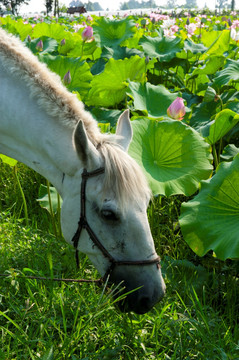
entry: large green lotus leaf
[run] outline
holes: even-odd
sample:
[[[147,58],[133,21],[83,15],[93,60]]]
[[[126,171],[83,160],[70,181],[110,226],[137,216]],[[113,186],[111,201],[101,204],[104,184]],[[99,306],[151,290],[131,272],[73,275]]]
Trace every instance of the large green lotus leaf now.
[[[22,41],[26,39],[28,35],[31,35],[32,29],[32,28],[31,24],[24,24],[20,21],[16,22],[15,23],[15,29],[18,34],[19,34],[20,38]]]
[[[216,115],[215,120],[211,122],[204,127],[200,129],[202,134],[202,135],[206,134],[205,139],[210,145],[214,144],[230,131],[238,122],[239,120],[239,115],[233,111],[229,109],[225,109],[220,112]]]
[[[217,38],[211,45],[208,49],[204,56],[205,57],[208,55],[217,55],[217,56],[225,54],[223,53],[227,51],[228,51],[229,47],[230,39],[230,30],[224,30],[220,32],[219,31],[219,35]]]
[[[197,190],[200,181],[209,177],[212,171],[210,147],[195,130],[181,122],[168,119],[160,121],[145,119],[132,121],[134,135],[129,149],[129,153],[142,167],[146,175],[152,190],[154,194],[160,194],[168,196],[176,194],[184,194],[188,196],[192,195]]]
[[[66,35],[66,33],[64,30],[64,26],[59,24],[51,23],[53,24],[48,24],[44,22],[42,23],[40,23],[36,24],[33,30],[32,35],[33,38],[39,38],[43,36],[46,36],[58,40],[56,41],[60,41],[64,39]]]
[[[87,98],[86,103],[88,105],[111,107],[120,103],[124,99],[128,85],[129,80],[142,81],[145,75],[145,60],[136,55],[129,58],[130,59],[118,60],[110,59],[106,65],[104,71],[97,75],[95,75],[91,83],[92,87]]]
[[[235,81],[238,82],[239,80],[239,61],[237,60],[228,59],[226,64],[225,68],[217,73],[214,79],[214,84],[219,87],[223,85],[229,85],[233,82]]]
[[[62,56],[42,55],[44,56],[40,56],[40,60],[46,63],[49,68],[60,76],[62,80],[68,71],[70,71],[71,78],[71,82],[69,84],[65,84],[70,91],[78,91],[83,98],[88,92],[90,87],[90,83],[93,77],[90,71],[90,67],[86,62],[82,61],[78,58],[70,58]]]
[[[206,90],[208,86],[209,81],[210,81],[208,76],[204,74],[190,75],[192,74],[186,74],[185,78],[185,82],[189,91],[193,91],[193,93],[194,93],[200,96],[200,95],[204,95]]]
[[[1,25],[9,32],[15,35],[19,35],[20,39],[23,41],[29,35],[31,35],[32,29],[32,28],[31,24],[24,24],[22,20],[18,19],[18,21],[11,19],[10,15],[6,17],[1,17]]]
[[[205,62],[203,66],[201,67],[196,68],[193,72],[191,76],[193,76],[197,74],[213,75],[223,66],[225,61],[225,57],[223,56],[210,56]]]
[[[74,48],[70,50],[67,54],[67,56],[72,57],[81,57],[90,55],[94,54],[97,49],[97,44],[95,40],[94,40],[90,42],[84,42],[80,39],[78,39],[78,41],[74,43]],[[96,59],[95,55],[94,58],[95,59]],[[101,51],[100,52],[101,54]]]
[[[201,41],[205,46],[209,48],[217,39],[221,32],[213,30],[212,31],[208,31],[208,29],[202,28],[200,29],[201,35]]]
[[[237,155],[232,162],[221,163],[212,179],[202,182],[202,187],[200,193],[192,200],[186,203],[183,203],[181,209],[180,224],[184,238],[194,252],[200,256],[205,255],[209,250],[213,250],[218,258],[224,260],[228,258],[239,258],[239,167],[239,155]]]
[[[127,90],[127,94],[132,97],[133,97],[134,101],[134,108],[138,110],[147,110],[149,116],[154,117],[167,116],[167,110],[171,103],[177,98],[178,94],[169,92],[163,85],[159,85],[155,86],[150,83],[143,83],[130,82]]]
[[[110,127],[113,128],[115,127],[119,118],[122,113],[122,111],[118,110],[110,110],[94,107],[90,110],[90,111],[93,116],[98,122],[98,123],[105,124],[110,124]]]
[[[204,53],[207,49],[203,44],[197,44],[193,42],[193,41],[189,39],[185,39],[184,44],[184,48],[186,52],[191,52],[193,54],[200,54]]]
[[[206,126],[212,121],[213,117],[215,114],[217,106],[217,102],[211,101],[213,102],[203,102],[193,108],[192,116],[190,120],[190,125],[200,133],[202,133],[201,129]],[[208,136],[209,132],[205,135],[204,133],[204,136]]]
[[[132,35],[134,36],[128,38],[121,43],[121,46],[134,49],[138,49],[138,45],[139,41],[144,34],[144,29],[142,28],[138,28],[136,32]]]
[[[57,41],[54,39],[47,37],[46,38],[45,36],[40,39],[38,38],[31,41],[30,43],[26,41],[26,44],[34,54],[38,54],[39,53],[42,55],[54,53],[57,50],[58,46]],[[38,44],[40,40],[42,40],[43,46],[43,50],[39,52],[39,50],[37,47]]]
[[[136,49],[132,49],[125,47],[120,46],[114,47],[108,47],[104,46],[102,50],[101,58],[102,57],[108,59],[113,58],[116,60],[127,58],[129,58],[132,56],[138,55],[142,58],[144,54],[140,51]]]
[[[169,61],[175,57],[177,53],[181,51],[183,47],[183,43],[179,37],[176,37],[173,39],[163,36],[152,37],[148,36],[144,36],[139,40],[139,45],[141,45],[143,49],[145,54],[152,58],[155,57],[159,59],[159,61]]]
[[[223,153],[220,155],[220,159],[224,161],[232,161],[234,157],[238,154],[239,154],[239,148],[237,147],[233,144],[229,144],[223,149]]]
[[[134,33],[135,23],[131,18],[127,18],[120,20],[111,20],[104,17],[101,17],[96,20],[96,22],[93,26],[95,39],[101,46],[115,47],[121,44],[125,40],[133,36]]]

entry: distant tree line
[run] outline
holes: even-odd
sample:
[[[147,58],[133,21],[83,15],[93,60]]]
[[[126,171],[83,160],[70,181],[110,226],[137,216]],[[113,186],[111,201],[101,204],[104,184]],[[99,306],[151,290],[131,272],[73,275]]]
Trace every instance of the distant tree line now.
[[[122,10],[134,9],[141,8],[157,8],[158,6],[154,0],[144,0],[140,1],[134,0],[130,0],[121,3],[120,8]],[[4,8],[10,11],[14,14],[17,14],[18,7],[23,4],[29,5],[29,0],[0,0],[0,11],[4,11]],[[53,12],[55,16],[61,12],[66,10],[66,6],[60,7],[59,4],[59,0],[45,0],[45,5],[47,14]],[[80,6],[84,6],[87,11],[102,11],[102,8],[98,2],[93,2],[89,1],[85,3],[81,1],[77,0],[78,1],[71,1],[69,7]],[[190,9],[197,8],[197,0],[185,0],[185,4],[178,6],[177,1],[179,0],[168,0],[167,3],[166,8],[171,9],[178,7],[181,7]],[[226,6],[232,10],[235,10],[235,0],[216,0],[216,8],[220,10],[226,7]],[[207,3],[205,1],[205,7],[207,7]]]
[[[0,0],[0,10],[2,10],[2,5],[8,10],[15,14],[17,13],[17,8],[22,4],[28,4],[28,1],[26,0]]]
[[[93,2],[89,1],[86,3],[82,3],[84,2],[77,0],[79,1],[71,1],[69,5],[69,7],[73,7],[84,6],[87,11],[101,11],[103,10],[99,3],[97,2]]]
[[[141,8],[156,8],[158,7],[155,2],[155,0],[141,1],[140,2],[136,0],[129,0],[128,2],[124,2],[120,4],[120,10],[136,9]]]
[[[155,0],[150,0],[146,1],[128,0],[130,1],[125,1],[120,4],[120,10],[124,10],[142,8],[157,8],[159,5],[156,4]],[[178,4],[178,0],[168,0],[166,5],[165,8],[169,9],[173,9],[178,7],[180,8],[193,9],[197,8],[197,0],[185,0],[185,3],[179,6]],[[221,9],[225,8],[225,6],[226,6],[232,10],[236,9],[235,8],[235,0],[217,0],[216,3],[216,8]],[[205,7],[207,7],[207,3],[206,0],[205,1]]]

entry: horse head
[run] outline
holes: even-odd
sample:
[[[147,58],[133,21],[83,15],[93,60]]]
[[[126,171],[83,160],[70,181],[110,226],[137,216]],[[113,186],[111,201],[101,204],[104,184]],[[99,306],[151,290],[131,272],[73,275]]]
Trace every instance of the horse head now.
[[[124,311],[133,311],[137,313],[144,313],[150,310],[163,296],[165,292],[165,285],[163,280],[159,263],[159,257],[157,256],[147,217],[147,208],[150,198],[150,192],[144,174],[137,164],[127,153],[128,148],[132,138],[132,130],[127,110],[119,118],[115,136],[102,136],[97,145],[93,144],[88,137],[82,122],[77,123],[73,136],[73,142],[77,155],[85,170],[82,175],[82,169],[73,176],[65,178],[62,212],[62,228],[65,239],[70,243],[74,242],[76,248],[87,255],[102,276],[109,276],[109,281],[123,286],[126,297],[118,306]]]

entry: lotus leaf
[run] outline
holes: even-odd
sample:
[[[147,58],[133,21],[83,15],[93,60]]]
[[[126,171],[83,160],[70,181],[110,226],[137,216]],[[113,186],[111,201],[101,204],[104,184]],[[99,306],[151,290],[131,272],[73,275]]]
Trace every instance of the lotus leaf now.
[[[181,122],[168,119],[160,121],[145,119],[132,121],[134,133],[133,140],[130,146],[129,153],[142,167],[147,177],[152,190],[154,194],[160,194],[168,196],[178,194],[192,195],[197,189],[200,181],[209,177],[212,171],[210,147],[195,130]]]
[[[136,55],[129,58],[130,59],[118,60],[110,59],[106,65],[104,71],[97,75],[95,75],[92,81],[92,87],[89,93],[89,95],[86,101],[87,105],[110,107],[120,103],[125,97],[129,81],[132,80],[139,81],[143,79],[145,75],[145,60]]]
[[[228,59],[226,65],[224,69],[217,73],[215,78],[214,80],[214,84],[219,87],[223,85],[229,85],[234,81],[238,82],[239,80],[239,61]]]
[[[135,24],[133,20],[128,18],[121,20],[112,20],[102,17],[98,18],[94,26],[93,25],[95,39],[99,43],[101,47],[105,46],[112,47],[116,47],[122,43],[125,40],[133,36]]]
[[[172,93],[166,89],[163,85],[158,85],[156,86],[149,83],[141,84],[143,83],[130,82],[127,92],[128,95],[133,97],[134,101],[134,108],[138,110],[147,110],[149,116],[154,117],[167,116],[167,109],[174,100],[178,97],[178,93]]]
[[[71,58],[60,56],[44,55],[40,56],[40,60],[45,62],[50,69],[58,74],[63,79],[67,72],[70,71],[71,78],[71,82],[67,86],[69,90],[74,91],[78,91],[83,98],[88,92],[90,87],[90,83],[93,77],[90,71],[89,65],[86,62],[82,61],[78,58]]]
[[[225,162],[220,164],[215,175],[209,180],[202,182],[202,187],[200,192],[194,199],[182,204],[180,220],[180,224],[184,238],[195,253],[200,256],[205,255],[209,250],[213,250],[218,258],[224,260],[228,258],[239,258],[239,240],[238,236],[239,232],[239,153],[232,162]]]
[[[157,58],[161,61],[169,61],[175,57],[177,53],[181,51],[183,47],[183,43],[182,43],[180,38],[177,37],[173,39],[162,36],[152,37],[147,36],[143,36],[139,42],[139,45],[141,45],[143,49],[145,54],[152,58],[156,57]]]

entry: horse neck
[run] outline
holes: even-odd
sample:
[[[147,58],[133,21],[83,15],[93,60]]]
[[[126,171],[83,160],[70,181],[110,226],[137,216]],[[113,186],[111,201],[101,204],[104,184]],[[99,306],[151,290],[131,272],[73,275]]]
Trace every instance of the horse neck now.
[[[16,77],[6,73],[0,65],[0,153],[16,159],[33,169],[45,177],[61,192],[63,173],[72,176],[81,168],[81,164],[72,145],[72,137],[73,127],[67,126],[63,124],[56,118],[47,113],[44,108],[39,106],[36,99],[32,97],[30,89]]]

